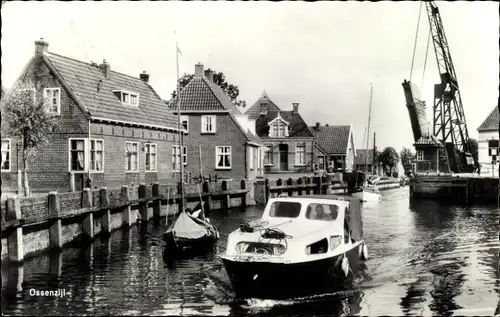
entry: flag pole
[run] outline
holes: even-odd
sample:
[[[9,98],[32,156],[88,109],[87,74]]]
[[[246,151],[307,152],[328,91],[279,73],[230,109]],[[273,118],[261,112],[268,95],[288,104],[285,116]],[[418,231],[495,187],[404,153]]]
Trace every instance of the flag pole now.
[[[176,40],[176,59],[177,81],[177,116],[179,137],[178,144],[178,160],[180,175],[179,173],[180,183],[180,205],[179,203],[180,208],[179,212],[184,212],[185,208],[184,203],[184,178],[183,180],[184,172],[182,156],[183,149],[182,144],[183,144],[182,140],[183,134],[181,131],[180,106],[180,89],[179,66],[179,59],[178,57],[179,53],[179,49],[177,39]],[[174,31],[175,35],[177,33]],[[177,152],[176,155],[177,156]]]

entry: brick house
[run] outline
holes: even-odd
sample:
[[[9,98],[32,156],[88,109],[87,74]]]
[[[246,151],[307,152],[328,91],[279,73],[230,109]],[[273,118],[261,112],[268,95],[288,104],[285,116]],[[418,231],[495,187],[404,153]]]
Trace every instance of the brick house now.
[[[57,117],[58,127],[51,135],[51,140],[46,147],[38,148],[29,163],[29,174],[30,186],[33,192],[40,192],[52,190],[65,191],[81,189],[90,177],[92,187],[99,186],[118,187],[125,184],[155,181],[169,181],[173,180],[172,149],[179,132],[176,128],[176,118],[168,110],[161,99],[149,83],[149,74],[143,73],[135,77],[111,70],[110,64],[104,60],[102,64],[88,63],[48,52],[48,43],[42,39],[35,42],[35,55],[28,63],[13,87],[22,82],[31,82],[34,86],[35,98],[48,97],[51,112]],[[4,133],[7,122],[2,122],[2,190],[14,192],[18,189],[18,171],[22,164],[22,147],[17,139],[11,138]],[[8,93],[2,102],[8,101]]]
[[[264,92],[254,105],[248,109],[245,113],[249,120],[255,121],[255,128],[258,135],[268,148],[264,160],[265,172],[309,172],[313,170],[315,161],[314,156],[314,142],[315,138],[307,125],[299,113],[299,103],[293,103],[293,110],[289,111],[283,111],[270,99],[268,95]]]
[[[499,140],[499,120],[500,122],[499,110],[496,106],[477,129],[478,133],[478,155],[479,163],[481,166],[481,174],[488,175],[496,174],[495,177],[498,176],[499,160],[498,152]],[[493,157],[496,153],[496,161],[493,165]]]
[[[263,159],[265,148],[257,136],[249,121],[244,117],[221,88],[213,82],[213,71],[209,69],[205,70],[203,65],[199,63],[195,65],[194,77],[180,92],[180,108],[182,125],[188,132],[183,141],[184,146],[182,150],[183,162],[186,171],[194,176],[200,174],[205,177],[212,175],[220,178],[240,180],[244,179],[251,180],[264,175],[263,164]],[[168,109],[177,115],[177,96],[168,103]]]
[[[318,162],[323,162],[327,166],[333,164],[335,170],[339,169],[344,170],[352,170],[355,168],[354,164],[354,160],[356,156],[356,150],[354,144],[354,134],[352,125],[336,126],[331,126],[327,125],[323,126],[317,124],[310,128],[316,138],[317,144],[315,148]]]

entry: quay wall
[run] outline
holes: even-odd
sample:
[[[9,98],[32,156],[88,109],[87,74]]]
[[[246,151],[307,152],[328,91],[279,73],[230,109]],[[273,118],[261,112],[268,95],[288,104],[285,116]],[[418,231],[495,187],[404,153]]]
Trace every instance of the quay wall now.
[[[1,259],[7,258],[11,261],[19,262],[26,258],[48,249],[61,248],[71,242],[90,239],[100,234],[107,234],[120,228],[134,225],[141,221],[158,220],[163,217],[175,215],[179,209],[180,197],[176,186],[155,184],[133,186],[124,186],[118,189],[108,189],[104,187],[98,190],[86,189],[80,192],[59,193],[55,192],[34,197],[25,197],[9,198],[2,202],[1,220],[2,224],[1,249]],[[242,207],[255,204],[253,183],[242,181],[195,184],[185,184],[184,206],[191,209],[202,203],[206,214],[216,210],[228,211],[231,207]]]

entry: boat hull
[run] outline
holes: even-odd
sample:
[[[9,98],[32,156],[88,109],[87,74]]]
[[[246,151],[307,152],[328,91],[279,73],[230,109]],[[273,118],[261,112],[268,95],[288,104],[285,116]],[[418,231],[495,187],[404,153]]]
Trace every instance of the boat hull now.
[[[374,201],[378,201],[381,200],[381,195],[382,194],[365,190],[364,190],[361,191],[352,193],[352,196],[357,198],[364,202]]]
[[[218,240],[218,235],[206,235],[200,238],[196,239],[174,238],[172,231],[164,232],[163,239],[166,243],[166,247],[168,248],[180,250],[189,249],[204,249],[209,248],[215,245]]]
[[[360,248],[364,245],[362,243],[351,249],[346,253],[349,263],[350,270],[347,277],[342,269],[341,262],[342,264],[343,254],[317,260],[305,262],[288,264],[280,263],[245,261],[238,261],[222,257],[222,260],[237,298],[283,299],[290,299],[334,292],[342,289],[343,282],[352,277],[352,272],[358,270],[361,262],[359,256]]]

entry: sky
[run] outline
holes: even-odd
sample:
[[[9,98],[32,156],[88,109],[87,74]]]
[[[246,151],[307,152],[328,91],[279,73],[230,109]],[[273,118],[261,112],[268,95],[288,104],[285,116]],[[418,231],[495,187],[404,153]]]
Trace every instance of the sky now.
[[[34,41],[43,38],[49,43],[49,51],[83,61],[101,63],[105,58],[114,70],[135,76],[146,70],[150,75],[150,82],[163,99],[168,99],[176,84],[176,40],[182,53],[179,57],[180,74],[194,72],[194,65],[199,62],[215,70],[224,72],[227,81],[240,87],[240,99],[246,100],[248,109],[265,92],[283,110],[292,110],[292,102],[299,102],[299,112],[308,124],[353,125],[356,148],[364,148],[370,101],[370,84],[373,85],[372,111],[370,129],[370,148],[375,131],[377,147],[391,146],[399,150],[404,146],[412,148],[413,136],[401,82],[409,78],[420,6],[420,2],[146,2],[49,2],[8,2],[2,4],[2,85],[9,89],[34,52]],[[499,31],[498,3],[489,1],[479,2],[445,2],[437,1],[458,79],[470,137],[477,138],[477,128],[497,104],[499,81]],[[429,22],[423,5],[421,14],[412,79],[421,88],[423,99],[427,102],[429,119],[433,100],[433,85],[439,81],[435,54],[431,43],[423,76]]]

